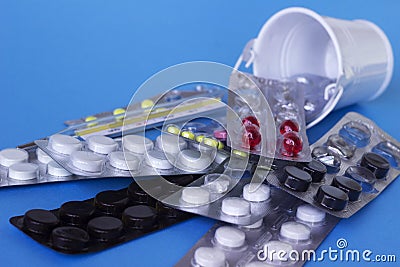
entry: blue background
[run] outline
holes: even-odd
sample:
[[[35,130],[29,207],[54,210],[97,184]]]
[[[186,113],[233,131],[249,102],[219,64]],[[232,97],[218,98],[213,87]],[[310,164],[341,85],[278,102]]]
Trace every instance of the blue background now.
[[[172,1],[40,0],[32,1],[0,0],[0,95],[1,135],[0,148],[12,147],[50,134],[62,129],[62,121],[129,104],[130,97],[138,86],[154,73],[174,64],[196,60],[207,60],[233,65],[247,41],[256,36],[263,23],[274,13],[283,8],[295,5],[309,7],[322,14],[345,19],[363,18],[378,24],[387,34],[392,44],[396,63],[399,57],[400,1],[260,1]],[[35,243],[9,224],[8,218],[34,208],[54,208],[69,200],[86,199],[105,189],[121,188],[129,183],[129,179],[106,179],[0,189],[0,262],[1,266],[14,265],[49,266],[66,265],[108,266],[112,264],[138,266],[170,266],[177,262],[208,229],[215,221],[203,218],[197,218],[132,242],[98,253],[80,256],[67,256],[56,253]],[[351,249],[369,249],[376,253],[395,254],[399,257],[400,240],[398,198],[400,182],[396,181],[377,199],[351,218],[342,220],[321,246],[321,248],[336,247],[336,240],[341,237],[346,238]],[[393,80],[385,93],[378,99],[372,102],[353,106],[333,113],[320,124],[309,131],[309,140],[314,142],[348,111],[357,111],[372,119],[391,135],[400,140],[399,112],[398,103],[400,99],[398,65],[395,65]],[[307,266],[317,266],[316,262]]]

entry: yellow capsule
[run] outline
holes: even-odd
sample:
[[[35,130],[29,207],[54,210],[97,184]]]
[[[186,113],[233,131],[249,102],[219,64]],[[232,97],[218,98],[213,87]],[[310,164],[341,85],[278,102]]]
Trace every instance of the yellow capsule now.
[[[113,113],[114,117],[116,115],[120,115],[125,113],[127,111],[125,109],[121,108],[116,108],[118,109],[114,109]]]
[[[218,146],[218,141],[215,140],[211,138],[206,137],[204,138],[203,139],[203,143],[206,145],[217,148]]]
[[[223,149],[224,148],[224,144],[220,141],[218,141],[218,149]]]
[[[144,109],[150,108],[154,106],[154,102],[150,99],[145,99],[147,100],[143,100],[141,103],[141,108]]]
[[[244,157],[248,157],[248,153],[238,150],[233,150],[232,153],[239,156]]]
[[[167,132],[172,134],[179,135],[180,131],[180,130],[177,126],[171,125],[172,126],[168,126],[166,130]]]
[[[196,141],[199,143],[201,143],[203,140],[205,136],[203,135],[197,135],[196,137]]]
[[[182,131],[181,134],[181,136],[189,139],[194,140],[195,138],[194,132],[193,134],[191,131]]]
[[[85,122],[88,122],[97,120],[97,117],[93,116],[89,116],[85,118]],[[88,123],[87,126],[90,127],[94,126],[98,124],[97,122],[92,122],[94,123]]]

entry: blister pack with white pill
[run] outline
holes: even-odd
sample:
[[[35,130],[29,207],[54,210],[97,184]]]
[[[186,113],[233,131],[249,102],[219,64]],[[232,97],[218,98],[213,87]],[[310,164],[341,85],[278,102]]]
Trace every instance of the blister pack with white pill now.
[[[313,205],[318,207],[335,216],[347,219],[375,198],[391,183],[400,175],[400,143],[381,129],[371,120],[357,113],[351,112],[345,115],[334,127],[315,143],[311,146],[313,159],[310,163],[300,164],[296,166],[284,166],[266,177],[268,182]]]
[[[307,162],[311,160],[311,154],[306,133],[306,122],[304,108],[304,88],[295,80],[277,80],[260,78],[250,74],[234,71],[231,76],[229,86],[230,89],[228,103],[230,108],[227,112],[227,129],[230,134],[228,145],[235,149],[249,151],[253,154],[256,154],[271,158],[300,162]]]
[[[158,136],[155,142],[141,135],[125,135],[124,137],[115,139],[100,135],[93,135],[84,140],[74,137],[66,135],[57,134],[51,136],[46,140],[40,140],[34,141],[38,146],[65,169],[77,175],[91,177],[125,177],[151,175],[157,174],[164,175],[191,173],[205,173],[218,165],[214,161],[214,155],[207,153],[203,153],[193,148],[188,147],[187,142],[178,136],[166,134],[162,134]]]
[[[219,267],[234,266],[238,267],[301,266],[308,260],[315,256],[315,254],[306,254],[315,250],[335,226],[340,219],[308,204],[282,191],[282,194],[278,195],[279,200],[269,214],[254,224],[246,226],[239,226],[220,222],[213,226],[187,253],[175,266],[180,267],[194,266],[192,267],[212,266]]]

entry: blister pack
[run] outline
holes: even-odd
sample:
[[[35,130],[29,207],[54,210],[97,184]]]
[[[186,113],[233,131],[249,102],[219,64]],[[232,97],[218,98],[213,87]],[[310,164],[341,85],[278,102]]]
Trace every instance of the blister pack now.
[[[214,161],[215,155],[205,153],[188,146],[187,142],[180,137],[167,134],[162,134],[158,136],[155,142],[141,135],[127,135],[121,138],[114,139],[100,135],[94,135],[89,137],[85,140],[65,135],[57,134],[49,137],[47,140],[40,140],[34,141],[38,146],[58,163],[68,171],[77,175],[91,177],[125,177],[151,175],[158,174],[165,175],[189,173],[205,173],[218,165]]]
[[[304,109],[304,88],[298,84],[297,80],[276,80],[260,78],[250,74],[234,71],[231,76],[229,86],[230,89],[228,103],[230,108],[227,112],[227,129],[230,134],[228,145],[233,148],[246,151],[266,157],[290,161],[307,162],[311,160],[311,154],[306,133],[306,125]],[[275,126],[273,129],[271,125]]]
[[[23,149],[15,148],[8,148],[0,151],[0,187],[44,183],[66,181],[79,179],[80,177],[73,175],[58,164],[37,146],[30,147],[27,147]]]
[[[351,216],[379,195],[400,173],[400,143],[381,129],[371,120],[357,113],[352,112],[347,114],[328,132],[319,140],[311,146],[312,150],[313,161],[295,166],[284,166],[267,176],[268,182],[311,204],[316,206],[337,217],[346,218]]]
[[[168,207],[157,201],[141,189],[135,181],[128,188],[100,192],[93,198],[82,201],[70,201],[62,204],[60,208],[52,210],[34,209],[27,211],[24,215],[12,217],[10,223],[41,244],[62,253],[75,254],[99,251],[135,239],[152,232],[157,231],[192,217],[192,215]],[[179,176],[165,176],[164,178],[173,184],[184,185],[196,179],[197,175],[181,175]],[[151,177],[145,177],[146,182],[152,183]],[[137,176],[136,180],[141,179]]]
[[[302,266],[306,261],[315,257],[315,250],[339,221],[340,219],[310,205],[282,191],[273,210],[266,216],[255,224],[248,226],[240,226],[223,223],[218,223],[211,228],[188,252],[175,266],[180,267],[194,266],[192,267],[209,266],[224,267],[228,266],[245,267],[290,266]]]

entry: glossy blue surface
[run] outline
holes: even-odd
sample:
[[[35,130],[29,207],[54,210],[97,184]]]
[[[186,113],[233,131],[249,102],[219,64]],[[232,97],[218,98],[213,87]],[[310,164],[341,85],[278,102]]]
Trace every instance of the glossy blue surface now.
[[[400,34],[398,29],[400,1],[261,1],[169,1],[43,0],[34,1],[22,0],[0,0],[0,110],[2,123],[0,148],[11,147],[48,135],[62,129],[62,121],[126,105],[137,87],[154,73],[174,64],[196,60],[214,61],[233,66],[247,41],[255,36],[267,18],[280,9],[295,5],[309,7],[322,14],[347,19],[363,18],[376,23],[386,32],[394,48],[395,63],[399,60]],[[2,266],[67,266],[71,265],[90,266],[170,266],[177,262],[208,229],[215,221],[203,218],[197,218],[154,234],[96,254],[73,256],[61,255],[36,243],[7,223],[10,216],[22,214],[32,208],[56,208],[65,201],[90,198],[101,190],[122,188],[129,183],[129,179],[106,179],[0,189],[0,246],[2,253],[0,260]],[[321,246],[321,249],[336,248],[336,239],[347,238],[349,249],[370,249],[376,254],[396,254],[400,257],[399,199],[400,181],[395,181],[380,197],[349,219],[342,220]],[[385,94],[373,102],[355,105],[331,114],[322,122],[309,131],[309,139],[313,143],[348,111],[356,111],[372,119],[395,138],[400,139],[399,110],[400,93],[399,68],[396,64],[393,79]],[[346,263],[325,262],[323,266],[341,266]],[[393,264],[371,264],[371,266],[397,266]],[[310,263],[306,266],[318,266],[318,263]]]

